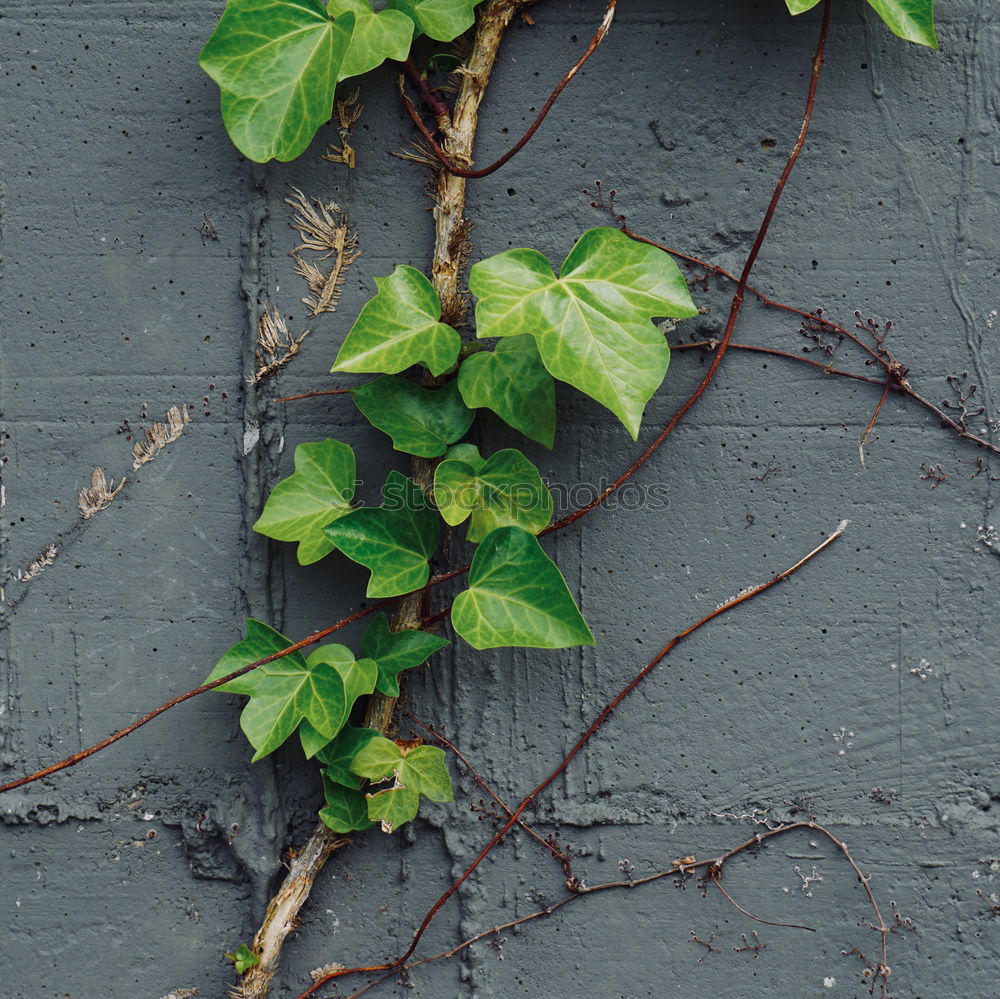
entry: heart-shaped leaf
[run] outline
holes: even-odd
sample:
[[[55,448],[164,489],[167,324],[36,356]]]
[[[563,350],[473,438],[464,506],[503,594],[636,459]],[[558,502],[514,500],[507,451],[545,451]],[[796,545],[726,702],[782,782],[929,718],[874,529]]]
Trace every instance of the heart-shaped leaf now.
[[[327,659],[334,665],[342,680],[343,692],[344,714],[337,731],[338,736],[345,725],[354,704],[358,698],[373,693],[372,668],[372,660],[365,658],[355,660],[350,651],[340,644],[321,647],[326,651]],[[329,746],[331,741],[325,730],[316,727],[306,718],[300,724],[298,730],[301,744],[307,759],[312,758]]]
[[[364,831],[375,824],[368,816],[368,798],[362,791],[347,787],[337,782],[330,780],[324,771],[323,785],[326,805],[319,813],[321,820],[334,832],[343,834],[355,831]]]
[[[253,758],[254,763],[279,747],[303,721],[308,723],[306,740],[317,750],[332,739],[346,722],[356,697],[373,691],[378,672],[375,663],[369,660],[356,661],[348,649],[339,645],[327,645],[315,650],[307,659],[304,668],[285,657],[259,668],[260,678],[241,715],[241,727],[256,752]],[[313,731],[324,738],[318,747],[312,739]]]
[[[505,527],[494,531],[481,543],[474,556],[469,575],[469,587],[454,600],[451,617],[454,628],[469,644],[478,649],[518,646],[537,648],[562,648],[595,642],[561,574],[532,535],[516,527]]]
[[[372,574],[367,589],[368,597],[390,597],[417,590],[425,584],[429,576],[429,559],[436,549],[440,531],[440,520],[417,485],[396,470],[391,470],[382,491],[384,500],[382,507],[357,509],[339,519],[325,529],[328,539],[350,559],[369,568]]]
[[[555,393],[553,379],[542,363],[533,336],[524,335],[507,337],[499,341],[494,350],[477,352],[467,357],[460,366],[457,381],[465,403],[469,408],[489,408],[509,425],[531,439],[549,448],[553,447],[555,428]]]
[[[335,18],[349,12],[355,16],[355,24],[349,47],[341,65],[339,80],[366,73],[388,59],[404,62],[408,56],[415,26],[411,19],[400,11],[390,10],[374,11],[370,0],[328,0],[326,10],[328,15]]]
[[[547,526],[553,514],[553,498],[537,469],[521,452],[514,449],[503,449],[484,461],[476,451],[476,460],[469,462],[451,452],[435,471],[434,496],[441,515],[448,524],[456,526],[472,515],[466,538],[473,543],[481,542],[491,531],[503,526],[517,526],[531,534],[537,534]]]
[[[443,455],[449,446],[467,433],[474,418],[474,412],[463,403],[456,381],[452,381],[438,389],[425,388],[405,378],[387,375],[352,390],[351,394],[357,406],[372,425],[390,436],[395,450],[427,458]]]
[[[906,40],[933,48],[938,47],[933,18],[933,0],[867,0],[868,4],[875,10],[894,34]]]
[[[260,517],[253,526],[256,531],[268,537],[283,541],[298,541],[297,557],[300,564],[307,565],[316,562],[330,552],[334,547],[323,532],[324,527],[350,511],[356,480],[355,454],[349,445],[330,439],[315,443],[304,443],[296,447],[294,457],[295,472],[273,488]]]
[[[890,29],[898,36],[906,40],[934,48],[938,47],[933,18],[933,0],[867,0],[868,4],[875,10]],[[798,14],[811,9],[819,4],[822,0],[786,0],[786,5],[792,14]]]
[[[331,117],[335,88],[354,28],[354,15],[347,13],[332,21],[320,0],[227,0],[226,10],[200,56],[199,65],[220,86],[222,118],[235,146],[250,159],[263,163],[272,158],[291,161],[308,147],[317,129]]]
[[[479,300],[476,307],[477,337],[533,334],[542,360],[549,373],[588,394],[617,415],[636,439],[645,405],[662,382],[670,355],[663,333],[650,321],[655,317],[683,318],[698,315],[683,277],[668,253],[630,239],[618,230],[604,227],[587,231],[575,244],[556,278],[547,258],[533,249],[513,249],[474,264],[470,274],[469,287]]]
[[[399,265],[390,276],[374,278],[379,291],[363,308],[341,347],[332,371],[398,373],[417,363],[424,363],[435,376],[443,374],[456,363],[461,345],[461,338],[455,330],[440,321],[441,307],[439,296],[426,276],[412,266]]]
[[[204,682],[210,683],[242,668],[292,646],[294,642],[263,622],[250,618],[247,620],[246,637],[226,651]],[[255,691],[262,675],[259,668],[214,689],[218,692],[249,695]],[[301,652],[294,652],[285,657],[298,669],[306,669],[306,661]]]
[[[438,41],[452,41],[472,26],[475,18],[474,9],[479,0],[388,0],[388,7],[405,13],[413,20],[419,33],[425,34]]]
[[[378,668],[377,689],[387,696],[398,697],[400,692],[398,674],[403,671],[421,665],[434,653],[449,644],[447,640],[417,629],[404,629],[393,632],[385,615],[381,613],[375,616],[362,637],[361,646],[362,655],[375,661]]]

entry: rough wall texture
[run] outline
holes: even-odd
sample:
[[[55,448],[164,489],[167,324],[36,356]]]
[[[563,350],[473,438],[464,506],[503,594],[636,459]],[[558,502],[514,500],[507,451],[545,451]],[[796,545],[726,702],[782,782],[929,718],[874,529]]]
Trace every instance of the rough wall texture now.
[[[289,468],[293,444],[330,435],[355,445],[373,497],[391,454],[342,399],[275,404],[275,396],[329,385],[330,359],[378,274],[427,259],[430,231],[420,168],[389,156],[409,137],[388,70],[366,78],[355,171],[319,160],[331,127],[299,163],[258,168],[243,163],[221,131],[215,89],[194,64],[222,3],[78,0],[53,7],[9,0],[0,18],[2,54],[2,577],[0,652],[0,781],[74,751],[201,678],[252,612],[297,637],[357,606],[364,574],[335,557],[308,569],[249,530],[269,486]],[[577,849],[588,881],[616,876],[622,858],[644,874],[692,852],[706,857],[747,837],[752,825],[712,813],[814,814],[841,834],[918,931],[893,940],[893,980],[899,997],[998,997],[998,924],[989,897],[999,891],[997,720],[1000,462],[958,441],[917,408],[890,398],[861,470],[857,442],[879,392],[793,365],[744,355],[728,357],[713,388],[639,481],[666,487],[670,508],[604,509],[546,543],[575,588],[600,643],[584,652],[475,654],[459,643],[409,680],[409,707],[447,731],[512,798],[543,776],[603,703],[674,631],[736,591],[786,566],[846,516],[850,535],[791,582],[700,633],[656,672],[540,803],[537,815]],[[235,698],[203,696],[76,769],[0,799],[0,993],[6,999],[156,998],[184,986],[216,999],[233,977],[221,954],[251,936],[288,845],[305,835],[319,791],[293,750],[249,767]],[[967,371],[991,417],[1000,418],[998,297],[1000,21],[990,0],[941,0],[938,54],[895,41],[859,3],[838,2],[813,133],[761,257],[754,282],[785,301],[853,323],[852,310],[894,320],[893,346],[932,400],[954,397],[944,377]],[[818,17],[788,18],[781,2],[635,0],[524,155],[471,190],[476,256],[530,244],[559,259],[582,229],[604,222],[579,191],[601,177],[636,229],[738,270],[798,125]],[[787,838],[729,869],[728,887],[748,910],[821,928],[817,934],[750,923],[721,898],[671,883],[590,899],[493,947],[416,972],[412,991],[391,982],[375,994],[439,997],[862,996],[861,963],[841,951],[877,948],[857,882],[826,844]],[[287,953],[279,996],[296,995],[315,965],[396,954],[433,897],[473,856],[487,835],[463,786],[455,806],[434,806],[400,836],[366,835],[328,865]],[[505,147],[589,36],[600,4],[548,0],[508,38],[482,124],[481,163]],[[610,479],[655,433],[704,370],[697,352],[678,353],[637,446],[604,411],[566,391],[557,453],[527,449],[554,484]],[[289,260],[288,185],[341,202],[357,226],[364,255],[351,269],[339,312],[308,323]],[[428,934],[428,951],[559,895],[558,870],[531,845],[515,840],[498,852]],[[266,302],[312,333],[281,376],[250,390],[256,316]],[[133,472],[129,435],[185,403],[192,421],[153,461]],[[749,302],[736,334],[741,341],[801,349],[796,323]],[[81,523],[75,501],[95,465],[127,483],[110,508]],[[696,295],[711,311],[685,333],[719,333],[728,289],[711,286]],[[27,582],[16,578],[50,544],[56,560]],[[515,438],[487,422],[479,440],[491,449]],[[766,950],[733,952],[755,929]],[[939,464],[949,478],[937,486],[920,471]],[[691,944],[691,933],[715,940],[716,953]]]

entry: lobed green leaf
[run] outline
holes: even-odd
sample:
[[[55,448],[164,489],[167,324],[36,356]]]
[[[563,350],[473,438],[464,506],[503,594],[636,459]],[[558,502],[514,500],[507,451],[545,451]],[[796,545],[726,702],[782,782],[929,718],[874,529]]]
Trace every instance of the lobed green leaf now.
[[[453,799],[451,780],[444,762],[444,752],[440,748],[426,745],[404,746],[383,737],[377,737],[368,742],[354,757],[351,768],[355,774],[375,782],[394,779],[393,787],[368,795],[368,818],[382,822],[383,831],[389,832],[416,816],[420,794],[440,803]]]
[[[343,834],[355,831],[364,831],[375,824],[368,816],[368,798],[362,791],[351,788],[329,779],[325,771],[323,783],[326,806],[319,813],[321,820],[334,832]]]
[[[449,525],[456,526],[472,516],[466,539],[477,544],[498,527],[516,526],[534,535],[543,530],[551,520],[554,506],[552,496],[536,467],[517,449],[503,449],[484,461],[474,447],[474,458],[470,453],[467,444],[451,450],[435,471],[434,498],[442,516]]]
[[[451,617],[454,628],[469,644],[478,649],[518,646],[537,648],[563,648],[582,644],[593,645],[594,639],[561,574],[532,535],[516,527],[505,527],[493,531],[479,546],[471,564],[468,589],[458,595],[453,604]]]
[[[339,80],[363,74],[375,68],[387,59],[403,62],[408,56],[414,31],[413,21],[401,11],[389,10],[374,11],[370,0],[328,0],[326,10],[328,16],[336,18],[349,12],[355,16],[355,23],[349,46],[339,71]]]
[[[439,41],[452,41],[472,26],[475,18],[474,9],[480,0],[388,0],[387,6],[392,9],[401,11],[413,20],[418,32]]]
[[[449,446],[467,433],[474,418],[474,412],[465,406],[455,380],[438,389],[425,388],[405,378],[387,375],[350,391],[355,404],[372,425],[390,436],[395,450],[427,458],[443,455]]]
[[[246,637],[229,648],[223,655],[204,682],[210,683],[253,663],[286,649],[296,643],[268,625],[250,617],[247,621]],[[252,695],[261,679],[259,668],[214,689],[221,693]],[[300,669],[306,669],[306,660],[301,652],[294,652],[284,657]]]
[[[876,11],[892,32],[903,39],[933,48],[938,47],[934,24],[933,14],[934,0],[867,0],[868,4]],[[786,0],[786,4],[790,12],[794,15],[810,10],[819,4],[821,0]]]
[[[361,640],[362,655],[376,662],[378,669],[377,689],[387,696],[398,697],[400,692],[398,674],[403,671],[421,665],[434,653],[449,644],[445,639],[418,629],[404,629],[393,632],[385,615],[380,613],[373,618]]]
[[[391,470],[383,488],[383,505],[378,508],[365,508],[354,510],[326,527],[325,532],[331,543],[349,558],[372,570],[366,594],[370,597],[387,597],[400,595],[421,588],[429,577],[429,560],[436,549],[440,532],[440,520],[428,504],[425,496],[414,482],[396,470]]]
[[[318,128],[330,118],[336,85],[354,30],[354,14],[347,13],[332,21],[320,0],[227,0],[225,11],[200,56],[199,65],[220,87],[222,117],[235,147],[251,159],[261,163],[273,158],[288,162],[306,150]]]
[[[350,511],[355,488],[356,466],[354,452],[348,445],[329,439],[315,443],[303,443],[296,448],[294,458],[295,472],[274,487],[254,528],[258,533],[282,541],[298,541],[297,557],[300,564],[307,565],[317,561],[334,549],[323,531],[324,527]]]
[[[256,752],[251,761],[255,762],[272,752],[287,740],[301,723],[307,723],[301,738],[307,755],[317,751],[334,737],[345,723],[357,697],[373,692],[377,675],[376,664],[369,660],[356,661],[346,646],[329,645],[318,648],[307,658],[304,670],[286,657],[260,667],[261,677],[241,715],[241,728]]]
[[[535,249],[513,249],[473,265],[468,285],[479,300],[476,307],[477,337],[533,334],[542,362],[551,375],[580,389],[616,414],[635,440],[646,404],[662,382],[669,360],[669,350],[662,332],[651,322],[654,317],[686,318],[698,314],[677,264],[663,250],[629,239],[618,230],[606,227],[589,230],[577,241],[556,277],[548,260]]]
[[[509,425],[531,439],[549,448],[553,446],[555,430],[555,393],[553,379],[543,365],[533,336],[524,335],[501,338],[493,351],[481,351],[468,356],[460,366],[457,381],[465,404],[471,408],[489,408]]]
[[[867,0],[868,4],[875,10],[894,34],[906,40],[932,48],[938,47],[934,24],[933,11],[934,5],[933,0]]]
[[[426,276],[412,266],[398,265],[390,276],[375,278],[377,293],[363,308],[341,347],[332,370],[348,372],[376,372],[396,374],[417,363],[424,363],[435,377],[442,374],[456,364],[462,340],[455,330],[440,321],[441,307],[439,296]]]

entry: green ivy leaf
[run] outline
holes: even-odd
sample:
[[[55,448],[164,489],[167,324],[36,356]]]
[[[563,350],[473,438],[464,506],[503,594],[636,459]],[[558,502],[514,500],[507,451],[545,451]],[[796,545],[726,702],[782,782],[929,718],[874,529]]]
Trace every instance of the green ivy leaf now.
[[[933,10],[934,0],[867,0],[868,4],[875,10],[890,29],[898,36],[906,40],[934,48],[938,48],[933,19]],[[821,0],[786,0],[787,7],[793,15],[808,11],[819,4]]]
[[[372,795],[367,795],[366,806],[369,819],[380,822],[382,831],[389,834],[399,827],[415,818],[419,807],[419,794],[406,787],[401,786],[384,790]]]
[[[553,379],[542,363],[533,336],[524,335],[502,338],[493,351],[481,351],[468,356],[460,366],[457,381],[466,405],[471,408],[489,408],[509,425],[531,439],[549,448],[553,446],[555,430],[555,393]]]
[[[362,780],[350,770],[350,764],[357,752],[372,739],[381,735],[376,729],[360,728],[347,724],[341,730],[334,739],[325,746],[316,754],[316,758],[323,766],[324,777],[349,788],[360,789]]]
[[[663,380],[670,354],[663,333],[650,321],[657,316],[684,318],[698,315],[683,277],[671,257],[662,250],[632,240],[616,229],[605,227],[589,230],[576,242],[556,278],[547,257],[532,249],[512,249],[473,265],[468,285],[477,298],[477,337],[533,334],[548,373],[588,394],[619,417],[635,440],[645,405]]]
[[[344,709],[338,732],[345,725],[354,704],[358,698],[373,692],[372,661],[366,658],[355,660],[349,650],[340,645],[329,645],[323,647],[327,652],[328,659],[332,661],[343,682],[343,700]],[[330,744],[330,737],[324,729],[318,729],[307,719],[301,722],[298,729],[302,748],[307,759],[314,757]]]
[[[246,637],[226,651],[204,682],[209,683],[252,663],[286,649],[296,643],[268,625],[250,617],[247,621]],[[261,678],[261,667],[214,689],[218,692],[249,695],[254,693]],[[285,657],[299,669],[306,669],[306,661],[301,652],[294,652]]]
[[[368,798],[362,791],[347,787],[337,782],[328,779],[324,771],[324,791],[326,806],[319,813],[321,819],[332,831],[343,834],[355,831],[363,831],[375,824],[368,816]]]
[[[426,458],[443,455],[449,446],[467,433],[475,415],[463,402],[456,382],[452,381],[438,389],[425,388],[405,378],[387,375],[352,390],[351,394],[358,408],[373,426],[390,436],[396,450]]]
[[[220,87],[222,116],[231,140],[242,153],[259,163],[274,158],[284,161],[292,160],[307,148],[319,127],[331,117],[335,88],[354,28],[354,16],[346,13],[333,22],[319,0],[229,0],[215,31],[200,54],[199,65]]]
[[[561,574],[533,536],[515,526],[494,530],[481,544],[474,555],[469,575],[469,588],[458,595],[453,604],[451,617],[454,628],[469,644],[478,649],[518,646],[537,648],[562,648],[584,644],[595,645],[593,636],[581,614]]]
[[[256,751],[251,761],[255,762],[277,749],[303,722],[308,722],[303,740],[305,751],[316,751],[331,740],[345,723],[356,698],[373,691],[377,674],[376,664],[369,660],[356,661],[348,649],[339,645],[327,645],[316,650],[306,659],[304,668],[285,657],[259,668],[260,678],[241,714],[241,728]],[[323,737],[318,747],[313,737],[313,731]]]
[[[443,374],[456,364],[462,340],[455,330],[440,321],[441,307],[439,296],[426,276],[411,266],[399,265],[390,276],[374,278],[378,292],[363,308],[341,347],[331,371],[398,373],[417,363],[424,363],[435,376]]]
[[[388,7],[405,13],[412,19],[419,32],[439,41],[451,41],[470,28],[475,21],[474,8],[480,0],[388,0]]]
[[[296,447],[294,457],[295,472],[277,484],[271,492],[260,517],[253,526],[257,532],[280,541],[298,541],[297,558],[301,565],[313,564],[334,549],[322,530],[325,526],[350,511],[356,480],[356,466],[354,452],[348,445],[329,439],[315,443],[304,443]]]
[[[429,579],[429,560],[436,549],[440,531],[440,520],[430,507],[423,493],[414,482],[396,470],[391,470],[383,488],[383,506],[355,510],[331,524],[325,530],[330,541],[349,558],[372,570],[366,594],[370,597],[392,597],[420,589]]]
[[[443,518],[449,525],[456,526],[472,515],[466,539],[474,543],[480,542],[492,531],[500,527],[517,526],[535,536],[548,525],[553,513],[553,498],[537,469],[521,452],[514,449],[503,449],[484,461],[476,450],[475,460],[469,462],[451,452],[435,471],[434,488],[435,501]]]
[[[363,74],[375,68],[387,59],[403,62],[408,56],[414,29],[413,21],[400,11],[388,10],[374,11],[370,0],[328,0],[326,11],[328,15],[335,18],[350,12],[355,16],[355,24],[349,47],[340,69],[339,80]]]
[[[254,953],[247,944],[243,943],[232,953],[225,952],[224,956],[232,962],[238,974],[242,975],[260,963],[260,959],[258,955]]]
[[[378,670],[377,689],[387,696],[398,697],[400,692],[398,674],[403,671],[421,665],[434,653],[449,644],[447,640],[435,635],[416,629],[391,630],[386,616],[381,613],[375,616],[363,635],[361,642],[361,654],[377,663]]]
[[[933,48],[938,47],[933,18],[933,0],[867,0],[868,4],[876,11],[892,32],[903,39]]]
[[[357,754],[351,764],[353,773],[375,782],[394,779],[394,787],[368,795],[368,818],[382,822],[383,831],[390,832],[416,816],[420,794],[434,801],[444,802],[453,800],[451,780],[444,762],[444,752],[439,747],[402,745],[379,736],[367,743]]]

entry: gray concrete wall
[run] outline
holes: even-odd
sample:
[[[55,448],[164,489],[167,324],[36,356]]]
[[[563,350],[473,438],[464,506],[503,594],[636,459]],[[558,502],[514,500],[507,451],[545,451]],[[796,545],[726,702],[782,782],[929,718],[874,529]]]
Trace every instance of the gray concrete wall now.
[[[270,485],[289,469],[293,444],[330,435],[355,445],[372,494],[394,456],[342,399],[275,405],[275,396],[325,386],[336,347],[379,276],[399,262],[426,263],[431,232],[420,169],[390,156],[409,136],[388,70],[365,79],[356,171],[318,159],[331,127],[298,163],[251,169],[232,149],[219,122],[216,91],[194,61],[222,3],[82,0],[52,7],[8,0],[0,18],[3,58],[2,211],[3,630],[0,634],[0,780],[65,756],[201,679],[252,612],[297,637],[357,606],[365,574],[336,556],[308,569],[249,530]],[[786,567],[846,516],[850,535],[790,582],[699,633],[657,671],[538,805],[537,816],[580,852],[579,871],[591,882],[616,876],[622,858],[644,874],[691,853],[708,857],[752,833],[752,825],[711,814],[767,809],[770,820],[814,814],[850,843],[886,907],[892,899],[919,929],[892,941],[897,996],[998,997],[998,924],[987,896],[1000,891],[997,758],[1000,544],[983,541],[996,516],[1000,462],[959,441],[913,405],[889,398],[862,471],[856,442],[878,399],[877,389],[771,359],[732,355],[704,399],[639,480],[668,486],[670,509],[602,510],[548,541],[600,640],[594,650],[473,654],[461,642],[407,680],[410,709],[445,728],[505,794],[516,798],[546,773],[602,704],[670,635],[729,595]],[[285,848],[307,833],[318,799],[317,782],[293,749],[250,767],[234,697],[205,695],[76,769],[0,799],[0,994],[6,999],[156,998],[184,986],[218,999],[233,976],[221,954],[253,935]],[[896,323],[891,344],[931,400],[950,397],[945,376],[968,371],[993,419],[1000,418],[997,266],[999,21],[989,0],[940,0],[940,53],[896,41],[860,3],[837,3],[813,134],[766,243],[754,281],[787,302],[851,322],[854,308]],[[788,17],[781,2],[635,0],[525,153],[471,191],[476,256],[530,244],[559,259],[582,229],[604,222],[579,192],[600,177],[638,230],[738,270],[798,126],[819,16]],[[861,962],[840,952],[877,949],[859,886],[829,846],[801,835],[731,865],[726,883],[742,905],[771,919],[817,925],[817,934],[750,923],[721,898],[670,882],[587,900],[493,948],[418,971],[412,991],[390,983],[375,995],[537,997],[861,997]],[[404,947],[426,906],[482,845],[488,829],[468,807],[476,791],[459,781],[459,797],[392,838],[367,834],[328,865],[287,954],[279,996],[295,996],[317,964],[385,958]],[[601,4],[548,0],[510,34],[482,122],[481,163],[506,148],[590,35]],[[701,357],[678,353],[636,446],[604,410],[565,391],[556,452],[527,449],[553,483],[612,477],[653,437],[704,370]],[[288,185],[341,202],[357,226],[364,255],[351,269],[339,312],[308,323],[289,262]],[[559,896],[561,881],[552,861],[516,838],[498,852],[428,933],[427,951]],[[249,391],[254,321],[264,301],[313,333],[280,377]],[[133,473],[128,433],[184,403],[193,417],[178,441]],[[798,324],[748,302],[736,337],[799,351]],[[112,506],[81,526],[75,503],[95,464],[128,483]],[[729,288],[697,290],[709,313],[687,332],[718,333]],[[60,548],[54,563],[26,584],[15,578],[50,543]],[[491,449],[516,439],[488,421],[478,439]],[[733,951],[755,929],[767,947],[758,957]],[[939,464],[949,478],[935,489],[920,468]],[[691,944],[690,933],[716,940],[717,954]]]

